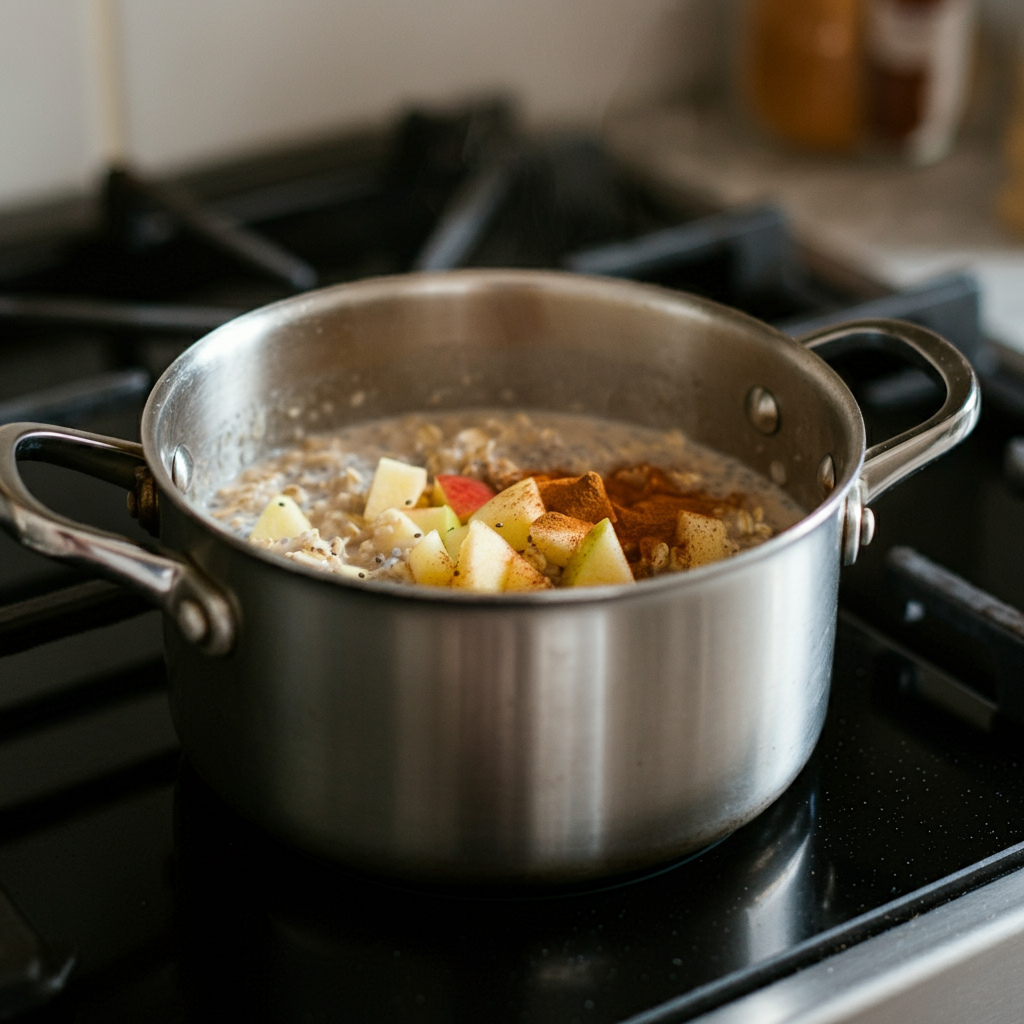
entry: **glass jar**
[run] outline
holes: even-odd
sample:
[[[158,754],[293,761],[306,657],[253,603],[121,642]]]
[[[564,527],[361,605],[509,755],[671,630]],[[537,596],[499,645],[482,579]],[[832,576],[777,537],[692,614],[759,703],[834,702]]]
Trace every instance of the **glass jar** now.
[[[913,163],[931,163],[949,150],[963,113],[969,81],[974,38],[975,0],[745,0],[741,30],[739,74],[740,91],[750,112],[776,137],[805,148],[821,151],[846,152],[864,148],[887,151]]]
[[[942,157],[951,148],[965,105],[973,44],[974,0],[866,0],[865,52],[867,128],[869,139],[878,146],[895,151],[913,163],[930,163]]]
[[[777,137],[802,147],[830,151],[846,151],[855,147],[861,136],[861,0],[748,0],[744,12],[740,65],[740,87],[746,103],[760,122]]]

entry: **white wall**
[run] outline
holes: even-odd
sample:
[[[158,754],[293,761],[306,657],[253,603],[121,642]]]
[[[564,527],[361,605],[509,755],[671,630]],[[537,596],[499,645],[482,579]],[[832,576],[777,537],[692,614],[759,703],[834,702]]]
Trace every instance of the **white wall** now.
[[[89,66],[87,9],[79,0],[0,0],[0,201],[78,188],[86,183],[99,158],[99,145],[93,113],[95,106]]]
[[[505,88],[522,98],[526,114],[536,120],[597,121],[609,105],[663,97],[713,74],[723,60],[722,13],[739,0],[0,0],[0,208],[88,187],[109,152],[119,149],[142,165],[161,170],[252,151],[381,118],[409,100],[442,101]],[[993,12],[1008,20],[1024,8],[1024,0],[981,0]]]
[[[0,205],[24,202],[88,184],[118,134],[127,156],[158,170],[259,149],[386,116],[408,100],[444,101],[477,92],[506,88],[519,96],[531,118],[596,121],[616,95],[655,93],[687,70],[674,62],[666,40],[687,27],[677,16],[695,0],[0,0]],[[113,81],[119,86],[119,103],[103,87]],[[103,131],[114,120],[120,132]]]
[[[500,88],[517,92],[533,116],[597,120],[620,83],[644,29],[666,4],[664,0],[380,0],[289,0],[128,0],[123,6],[130,144],[141,161],[157,165],[193,160],[311,134],[343,122],[381,117],[409,99],[444,100],[472,90]]]

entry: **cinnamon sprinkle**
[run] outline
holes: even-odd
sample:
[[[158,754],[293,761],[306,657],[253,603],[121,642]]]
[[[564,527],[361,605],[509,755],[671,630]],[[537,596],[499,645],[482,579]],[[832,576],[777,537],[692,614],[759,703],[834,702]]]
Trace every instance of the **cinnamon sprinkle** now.
[[[718,518],[727,512],[744,508],[744,495],[738,491],[722,497],[697,489],[682,491],[666,470],[644,463],[619,468],[600,478],[614,513],[613,526],[627,559],[637,579],[654,574],[662,565],[665,551],[675,547],[679,512],[684,510]],[[528,470],[516,472],[518,479],[534,476],[547,505],[549,496],[557,492],[550,485],[568,483],[558,471],[541,472]],[[580,519],[577,510],[570,514]]]
[[[656,550],[661,545],[675,547],[679,512],[685,510],[703,515],[719,517],[729,510],[743,508],[744,496],[738,492],[722,497],[699,490],[680,491],[666,472],[659,468],[643,464],[636,466],[619,468],[604,478],[605,487],[618,516],[614,526],[625,555],[638,579],[652,574],[661,560]]]

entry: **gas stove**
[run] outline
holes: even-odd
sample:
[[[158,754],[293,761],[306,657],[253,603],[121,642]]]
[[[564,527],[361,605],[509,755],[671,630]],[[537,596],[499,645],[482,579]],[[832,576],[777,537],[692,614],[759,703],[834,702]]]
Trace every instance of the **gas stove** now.
[[[1000,1020],[1019,982],[1003,975],[995,1001],[984,988],[991,957],[1010,957],[1024,928],[1024,580],[1021,565],[1024,384],[1000,366],[978,328],[978,289],[959,275],[896,294],[802,248],[774,207],[719,212],[668,204],[586,136],[523,136],[506,105],[490,103],[452,112],[412,112],[391,129],[161,182],[120,167],[108,174],[99,200],[0,228],[0,420],[58,422],[132,438],[150,382],[190,342],[242,311],[314,286],[377,274],[467,266],[538,266],[630,277],[699,293],[751,312],[796,336],[827,323],[867,316],[907,317],[941,332],[971,357],[983,379],[987,409],[967,443],[876,503],[877,537],[843,578],[832,697],[823,735],[807,768],[779,801],[752,823],[687,862],[587,889],[509,893],[414,889],[318,862],[283,846],[227,809],[180,756],[167,708],[158,616],[129,592],[41,559],[0,537],[0,959],[0,1011],[39,1021],[282,1020],[640,1022],[763,1020],[884,1020],[901,1005],[929,1020]],[[862,403],[871,444],[929,416],[941,399],[929,377],[876,353],[835,364]],[[24,467],[37,495],[65,514],[143,539],[119,492],[46,466]],[[944,993],[954,981],[969,1013]]]

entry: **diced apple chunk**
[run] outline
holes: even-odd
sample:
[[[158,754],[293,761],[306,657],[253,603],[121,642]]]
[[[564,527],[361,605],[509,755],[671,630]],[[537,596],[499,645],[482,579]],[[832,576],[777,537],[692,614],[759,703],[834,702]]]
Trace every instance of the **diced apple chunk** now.
[[[425,468],[410,465],[383,456],[378,463],[368,495],[363,517],[372,522],[385,509],[394,508],[403,511],[414,508],[427,483],[427,473]]]
[[[453,562],[457,564],[460,556],[461,547],[469,532],[469,524],[454,528],[442,536],[442,540]]]
[[[529,477],[498,493],[470,517],[470,522],[482,522],[493,528],[517,551],[522,552],[526,547],[531,525],[546,512],[535,479]]]
[[[676,539],[679,546],[676,556],[678,563],[684,568],[693,568],[723,559],[733,552],[733,548],[729,541],[725,523],[716,518],[684,510],[679,512],[677,524]]]
[[[572,555],[594,525],[558,512],[547,512],[531,525],[529,539],[550,563],[563,567],[567,565]]]
[[[563,586],[595,586],[634,583],[633,576],[611,522],[606,518],[597,523],[587,535],[571,557],[563,573],[561,581]]]
[[[473,478],[457,475],[437,474],[433,489],[433,500],[435,505],[449,505],[462,523],[465,523],[471,515],[493,497],[494,491],[484,483]]]
[[[310,522],[292,498],[284,494],[279,494],[272,498],[260,515],[250,535],[250,540],[267,540],[272,541],[296,537],[312,528]]]
[[[418,584],[434,586],[447,586],[451,581],[456,567],[450,557],[437,530],[432,530],[409,552],[409,564],[415,580]]]
[[[503,585],[503,589],[508,592],[535,591],[533,590],[549,589],[553,586],[552,582],[532,565],[521,555],[517,553],[509,564]]]
[[[452,529],[459,527],[461,521],[450,506],[441,506],[414,508],[407,511],[406,515],[422,529],[425,535],[431,531],[436,529],[442,538]]]
[[[377,550],[385,554],[390,554],[395,547],[408,548],[417,543],[424,537],[424,531],[409,516],[395,508],[387,508],[372,522],[371,529],[373,543]]]
[[[490,527],[479,521],[472,521],[469,525],[467,536],[462,544],[457,566],[452,579],[452,586],[461,589],[484,593],[497,593],[502,592],[510,564],[516,553],[506,540]]]

